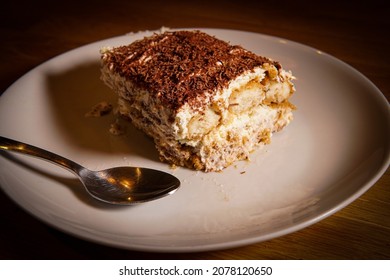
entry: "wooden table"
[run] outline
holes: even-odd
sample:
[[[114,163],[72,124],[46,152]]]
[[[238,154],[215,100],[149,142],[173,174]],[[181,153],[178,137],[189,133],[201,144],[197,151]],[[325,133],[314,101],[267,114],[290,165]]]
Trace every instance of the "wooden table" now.
[[[154,30],[164,26],[173,28],[192,27],[203,27],[246,30],[281,37],[302,43],[324,51],[346,62],[361,72],[377,85],[386,97],[390,100],[389,21],[385,1],[354,2],[344,1],[327,1],[319,4],[314,1],[300,2],[290,1],[285,4],[281,1],[192,1],[190,5],[185,1],[123,1],[109,0],[100,4],[90,1],[36,1],[7,1],[1,5],[0,20],[0,92],[4,92],[7,87],[27,71],[50,58],[74,48],[99,40],[141,30]],[[236,259],[390,259],[390,174],[388,170],[381,179],[366,193],[350,205],[336,214],[314,225],[294,233],[265,242],[234,249],[201,253],[175,254],[157,254],[124,250],[104,246],[81,240],[58,231],[37,220],[22,210],[2,192],[0,192],[0,259]]]

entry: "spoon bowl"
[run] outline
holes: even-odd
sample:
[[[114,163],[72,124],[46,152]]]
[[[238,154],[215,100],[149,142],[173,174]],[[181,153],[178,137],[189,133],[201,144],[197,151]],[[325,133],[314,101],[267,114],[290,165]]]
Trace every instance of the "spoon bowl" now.
[[[180,181],[174,176],[168,173],[161,171],[147,168],[124,166],[126,167],[116,167],[99,171],[92,171],[66,158],[40,148],[4,137],[0,136],[0,150],[22,153],[49,161],[58,165],[74,173],[80,180],[89,194],[96,199],[107,203],[119,205],[128,205],[150,201],[172,194],[177,190],[180,185]]]
[[[99,200],[107,202],[108,199],[111,204],[130,204],[144,202],[156,199],[174,193],[180,185],[180,181],[175,177],[167,173],[152,169],[135,167],[116,167],[99,171],[92,171],[85,168],[80,174],[80,178],[86,189],[93,197]]]

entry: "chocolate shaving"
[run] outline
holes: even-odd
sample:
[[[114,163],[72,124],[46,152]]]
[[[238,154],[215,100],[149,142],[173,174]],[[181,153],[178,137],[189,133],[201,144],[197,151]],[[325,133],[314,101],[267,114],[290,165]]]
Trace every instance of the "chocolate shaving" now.
[[[106,62],[116,72],[130,81],[135,85],[148,91],[166,105],[175,110],[187,103],[194,107],[199,106],[199,102],[209,93],[226,87],[231,80],[247,71],[266,63],[274,64],[279,70],[280,64],[246,50],[240,46],[230,44],[200,31],[178,31],[158,34],[136,41],[129,45],[117,47],[106,53]]]

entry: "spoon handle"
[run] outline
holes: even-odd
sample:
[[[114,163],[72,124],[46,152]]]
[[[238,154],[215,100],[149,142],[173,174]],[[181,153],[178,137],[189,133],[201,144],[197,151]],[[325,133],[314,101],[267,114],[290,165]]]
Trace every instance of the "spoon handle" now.
[[[78,175],[80,171],[84,168],[78,164],[68,159],[48,151],[35,146],[4,137],[0,136],[0,150],[10,151],[28,155],[43,159],[56,164],[67,169],[72,171]]]

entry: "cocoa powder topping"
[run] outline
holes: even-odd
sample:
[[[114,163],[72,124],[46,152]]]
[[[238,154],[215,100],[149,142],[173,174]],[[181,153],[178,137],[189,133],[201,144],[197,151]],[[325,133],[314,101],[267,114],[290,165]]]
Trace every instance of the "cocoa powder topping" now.
[[[270,63],[280,68],[280,64],[246,50],[240,46],[230,44],[200,31],[176,31],[150,36],[126,46],[117,47],[106,53],[105,63],[111,66],[115,72],[129,80],[137,86],[150,92],[155,97],[160,99],[162,103],[174,110],[186,103],[196,107],[207,94],[227,86],[232,79],[265,63]]]

